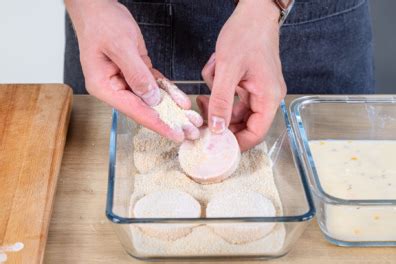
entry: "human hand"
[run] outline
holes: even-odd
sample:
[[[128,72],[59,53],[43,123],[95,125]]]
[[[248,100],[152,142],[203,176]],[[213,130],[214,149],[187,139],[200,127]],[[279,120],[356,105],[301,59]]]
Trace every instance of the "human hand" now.
[[[209,60],[202,71],[202,75],[211,90],[211,97],[199,96],[197,102],[204,117],[208,117],[209,126],[214,133],[222,133],[227,126],[234,132],[242,151],[249,149],[262,141],[271,124],[280,103],[286,93],[286,86],[283,78],[279,53],[279,27],[278,23],[279,9],[272,1],[266,0],[261,1],[247,0],[240,0],[234,12],[223,27],[217,40],[215,53]],[[240,100],[234,104],[235,91]]]
[[[167,125],[160,119],[158,114],[152,107],[157,105],[162,100],[156,78],[163,78],[162,74],[153,68],[140,30],[137,23],[125,6],[114,0],[88,1],[66,0],[65,3],[77,34],[80,51],[80,58],[85,80],[87,91],[91,94],[127,115],[138,123],[172,140],[180,142],[187,138],[194,138],[197,133],[197,124],[194,120],[181,129],[173,129]],[[174,85],[169,85],[164,87],[173,100],[183,109],[191,109],[191,103],[188,97]]]

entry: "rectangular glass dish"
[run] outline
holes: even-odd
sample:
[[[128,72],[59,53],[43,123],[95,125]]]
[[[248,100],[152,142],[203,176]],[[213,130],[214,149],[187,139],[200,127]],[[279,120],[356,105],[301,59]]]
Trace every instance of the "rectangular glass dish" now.
[[[298,98],[291,103],[290,108],[292,124],[296,137],[299,154],[304,163],[305,172],[308,176],[311,190],[313,194],[317,216],[317,221],[321,230],[328,241],[339,246],[396,246],[396,96],[386,95],[354,96],[329,96],[310,96]]]
[[[106,213],[107,217],[113,224],[114,229],[128,254],[138,259],[145,260],[213,260],[232,258],[237,259],[257,259],[276,258],[284,255],[291,249],[314,215],[315,211],[308,185],[308,181],[302,169],[302,162],[297,154],[296,144],[291,129],[286,107],[283,103],[277,113],[274,121],[265,139],[268,150],[267,154],[271,160],[273,177],[281,205],[275,217],[228,217],[208,218],[204,217],[196,218],[136,218],[131,215],[131,198],[135,193],[134,184],[140,176],[134,163],[134,144],[133,139],[138,130],[138,126],[132,121],[117,111],[113,111],[112,125],[110,139],[110,158],[108,190]],[[233,227],[237,229],[266,223],[274,223],[274,231],[262,239],[244,244],[232,244],[206,231],[207,226],[214,224],[218,227]],[[148,227],[184,227],[192,224],[197,227],[191,233],[180,240],[170,241],[165,241],[147,236],[141,231]],[[185,85],[198,85],[194,83],[178,83],[179,88]],[[195,101],[195,96],[192,96],[193,108],[196,108]],[[273,235],[276,229],[277,235]]]

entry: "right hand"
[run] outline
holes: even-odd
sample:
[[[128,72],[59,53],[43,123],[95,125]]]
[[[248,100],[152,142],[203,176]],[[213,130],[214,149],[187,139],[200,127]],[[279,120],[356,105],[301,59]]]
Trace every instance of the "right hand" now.
[[[211,97],[198,96],[197,101],[204,116],[208,117],[209,126],[213,133],[223,133],[227,127],[235,134],[241,150],[245,151],[259,144],[264,138],[269,129],[276,114],[279,104],[286,94],[286,85],[283,77],[279,49],[279,7],[272,1],[240,0],[238,5],[221,30],[217,40],[215,52],[202,71],[203,78],[211,90]],[[235,91],[240,100],[234,103]]]
[[[172,129],[160,120],[158,113],[150,107],[160,103],[160,93],[156,78],[163,78],[162,74],[153,68],[140,30],[136,22],[126,7],[113,0],[92,1],[88,0],[66,0],[65,3],[75,28],[79,44],[81,64],[85,79],[86,88],[89,93],[120,111],[140,124],[172,140],[179,142],[189,137],[188,131]],[[191,103],[188,97],[178,89],[173,89],[167,91],[176,103],[183,109],[191,109]]]

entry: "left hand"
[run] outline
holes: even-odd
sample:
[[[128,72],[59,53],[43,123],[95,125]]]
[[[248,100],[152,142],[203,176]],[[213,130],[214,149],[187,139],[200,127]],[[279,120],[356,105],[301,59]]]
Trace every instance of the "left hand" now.
[[[141,31],[137,23],[127,8],[116,0],[64,0],[67,10],[73,22],[73,26],[76,32],[79,46],[81,63],[87,89],[90,94],[107,103],[138,123],[176,142],[181,142],[185,139],[194,139],[200,136],[198,128],[201,123],[200,117],[190,111],[191,103],[188,97],[181,91],[164,79],[162,74],[154,68],[149,57]],[[156,79],[160,79],[161,86],[178,105],[186,111],[184,112],[191,122],[187,122],[181,127],[171,127],[161,120],[159,114],[152,108],[160,103],[161,98],[160,91]]]
[[[208,117],[209,126],[214,133],[222,133],[227,127],[234,132],[242,151],[248,150],[262,141],[271,124],[280,103],[286,93],[286,86],[283,78],[279,53],[279,26],[278,21],[280,13],[278,7],[270,0],[240,0],[234,12],[223,27],[217,40],[215,52],[203,69],[202,76],[212,92],[210,98],[206,96],[198,96],[197,102],[204,117]],[[234,104],[234,98],[235,92],[239,97],[239,101]]]

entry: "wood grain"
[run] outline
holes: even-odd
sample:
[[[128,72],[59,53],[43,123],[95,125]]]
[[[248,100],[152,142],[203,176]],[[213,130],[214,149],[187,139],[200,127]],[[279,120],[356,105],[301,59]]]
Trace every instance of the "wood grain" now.
[[[66,136],[72,101],[72,90],[66,86],[59,84],[49,84],[45,85],[0,85],[0,245],[10,245],[21,241],[24,245],[24,249],[16,253],[8,253],[8,263],[41,263],[43,259],[52,207]]]
[[[44,262],[49,264],[56,263],[144,263],[128,256],[123,249],[105,215],[105,203],[107,188],[108,166],[108,148],[111,119],[111,108],[89,96],[75,96],[71,121],[60,174],[60,178],[56,196],[53,215],[51,222]],[[344,248],[335,246],[326,242],[319,230],[317,223],[313,221],[288,255],[278,259],[261,262],[266,264],[277,263],[320,264],[349,263],[396,263],[396,248]],[[235,263],[247,263],[245,262],[231,262]],[[290,96],[286,100],[292,100]]]

